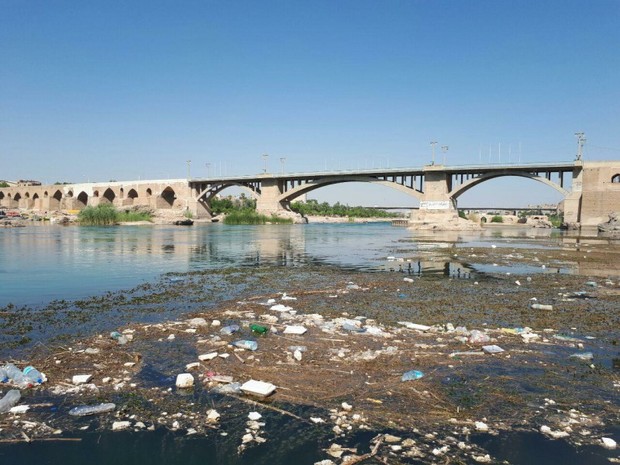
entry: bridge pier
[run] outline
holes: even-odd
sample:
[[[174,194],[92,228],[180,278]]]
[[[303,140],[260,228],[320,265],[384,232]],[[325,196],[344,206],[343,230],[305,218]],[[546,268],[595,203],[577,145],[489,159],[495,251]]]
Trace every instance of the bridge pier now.
[[[424,166],[424,192],[420,201],[420,206],[418,210],[413,210],[410,217],[410,225],[415,227],[421,225],[442,224],[448,222],[453,222],[458,220],[458,212],[456,206],[456,200],[451,198],[449,192],[450,175],[444,171],[443,166],[439,165]]]
[[[278,199],[282,192],[281,186],[277,179],[266,177],[261,180],[261,192],[257,199],[256,209],[259,214],[270,215],[274,214],[277,215],[289,211]]]

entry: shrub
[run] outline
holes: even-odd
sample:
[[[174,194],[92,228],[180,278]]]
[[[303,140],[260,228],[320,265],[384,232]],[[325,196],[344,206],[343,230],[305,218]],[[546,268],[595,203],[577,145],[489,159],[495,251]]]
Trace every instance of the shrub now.
[[[143,211],[128,211],[119,212],[112,204],[102,204],[95,207],[89,206],[82,210],[78,215],[78,220],[80,225],[93,226],[100,226],[113,225],[122,222],[147,221],[151,221],[151,214]]]
[[[491,220],[491,223],[503,223],[503,217],[500,215],[494,215]]]
[[[224,217],[224,223],[228,225],[233,225],[246,224],[253,225],[270,223],[285,224],[292,224],[292,219],[279,217],[275,215],[268,216],[256,213],[255,210],[245,209],[243,210],[233,211]]]
[[[82,210],[78,215],[78,220],[81,225],[94,226],[112,225],[118,223],[118,212],[113,205],[103,204],[96,207],[89,206]]]

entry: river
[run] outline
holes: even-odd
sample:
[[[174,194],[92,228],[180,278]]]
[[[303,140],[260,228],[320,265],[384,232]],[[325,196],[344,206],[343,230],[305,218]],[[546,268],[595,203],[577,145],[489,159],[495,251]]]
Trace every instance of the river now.
[[[19,350],[29,350],[35,343],[44,344],[62,330],[80,337],[133,322],[162,321],[201,309],[216,307],[219,301],[260,293],[276,292],[279,287],[252,289],[252,270],[277,270],[277,276],[289,276],[299,289],[304,285],[304,270],[313,270],[309,285],[320,286],[321,279],[329,280],[334,270],[357,275],[379,273],[383,276],[406,276],[444,280],[466,280],[473,286],[478,281],[503,279],[506,283],[492,288],[493,296],[511,295],[513,284],[540,275],[560,274],[574,276],[573,284],[595,280],[613,290],[620,275],[618,265],[619,243],[595,236],[568,234],[555,230],[489,227],[480,232],[414,232],[385,223],[347,223],[335,224],[228,226],[221,224],[197,224],[191,227],[160,225],[147,226],[89,227],[39,225],[0,230],[0,312],[37,316],[37,309],[90,309],[102,296],[119,303],[118,296],[140,294],[142,286],[150,291],[171,289],[178,283],[190,292],[194,273],[207,284],[184,300],[181,292],[176,303],[150,313],[103,310],[99,317],[89,315],[62,326],[45,325],[44,320],[28,325],[32,337]],[[278,463],[313,463],[324,458],[325,437],[312,428],[275,416],[269,418],[271,428],[282,435],[240,455],[226,455],[237,446],[224,437],[204,436],[185,438],[182,433],[160,429],[153,433],[73,433],[83,439],[80,443],[44,442],[29,444],[0,444],[0,461],[28,463],[81,463],[87,451],[96,451],[89,463],[226,463],[235,464]],[[608,458],[617,456],[594,445],[579,447],[563,441],[550,441],[538,433],[519,431],[498,436],[474,434],[471,441],[490,452],[496,461],[506,460],[515,465],[607,463]],[[614,330],[599,323],[587,329],[599,338],[605,362],[598,368],[606,372],[605,379],[618,375],[612,360],[618,354],[612,343]],[[0,337],[5,346],[0,351],[0,356],[8,357],[19,346],[8,332]],[[428,454],[426,459],[403,459],[392,463],[445,463],[446,456]],[[359,432],[349,439],[349,445],[369,443],[369,433]],[[235,284],[218,287],[222,271]],[[606,388],[602,397],[617,402],[618,396]],[[608,434],[618,440],[618,425],[609,425]],[[236,270],[247,278],[235,282]],[[408,298],[398,290],[398,298]],[[451,297],[458,305],[459,295]],[[447,296],[437,296],[444,303]],[[322,279],[321,268],[327,271]]]

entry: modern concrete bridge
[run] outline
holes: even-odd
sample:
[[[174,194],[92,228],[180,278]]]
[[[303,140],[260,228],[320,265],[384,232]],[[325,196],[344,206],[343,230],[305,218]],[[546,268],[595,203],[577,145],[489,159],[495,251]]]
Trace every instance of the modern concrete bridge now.
[[[110,203],[120,207],[142,205],[158,209],[190,210],[197,217],[211,217],[210,201],[223,190],[236,186],[246,190],[257,200],[257,210],[262,213],[286,214],[291,202],[307,193],[325,186],[348,182],[364,182],[383,185],[412,196],[419,201],[419,209],[412,211],[412,221],[433,221],[457,215],[458,198],[468,190],[488,180],[508,176],[524,177],[544,184],[561,193],[564,198],[564,217],[566,222],[591,226],[606,220],[609,212],[620,211],[620,161],[578,161],[551,163],[470,165],[457,166],[429,165],[421,167],[303,173],[267,173],[251,176],[205,178],[54,185],[19,185],[0,189],[0,207],[47,211],[64,209],[77,210],[86,206]],[[518,199],[518,190],[513,196]]]

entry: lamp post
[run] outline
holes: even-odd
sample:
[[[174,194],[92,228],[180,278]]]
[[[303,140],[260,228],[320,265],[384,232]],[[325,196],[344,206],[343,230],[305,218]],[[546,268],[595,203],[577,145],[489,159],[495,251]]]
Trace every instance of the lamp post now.
[[[264,160],[264,170],[263,170],[266,175],[267,171],[267,166],[268,154],[263,154],[262,156]]]
[[[449,146],[445,145],[441,147],[441,149],[443,153],[443,165],[445,165],[446,159],[446,154],[449,148]]]
[[[209,163],[204,164],[206,165],[207,174],[207,178],[209,178],[210,174],[210,169],[211,163],[207,162]]]
[[[434,165],[435,163],[435,146],[437,143],[437,141],[431,141],[430,144],[432,148],[432,163],[430,164]]]
[[[582,150],[586,140],[584,132],[578,132],[574,134],[577,138],[578,146],[578,150],[576,158],[576,160],[581,160],[582,156]]]
[[[188,160],[186,161],[187,165],[187,176],[189,180],[191,177],[190,172],[191,160]]]
[[[280,159],[281,165],[281,172],[283,175],[284,171],[284,166],[286,159],[285,157],[281,157]]]

